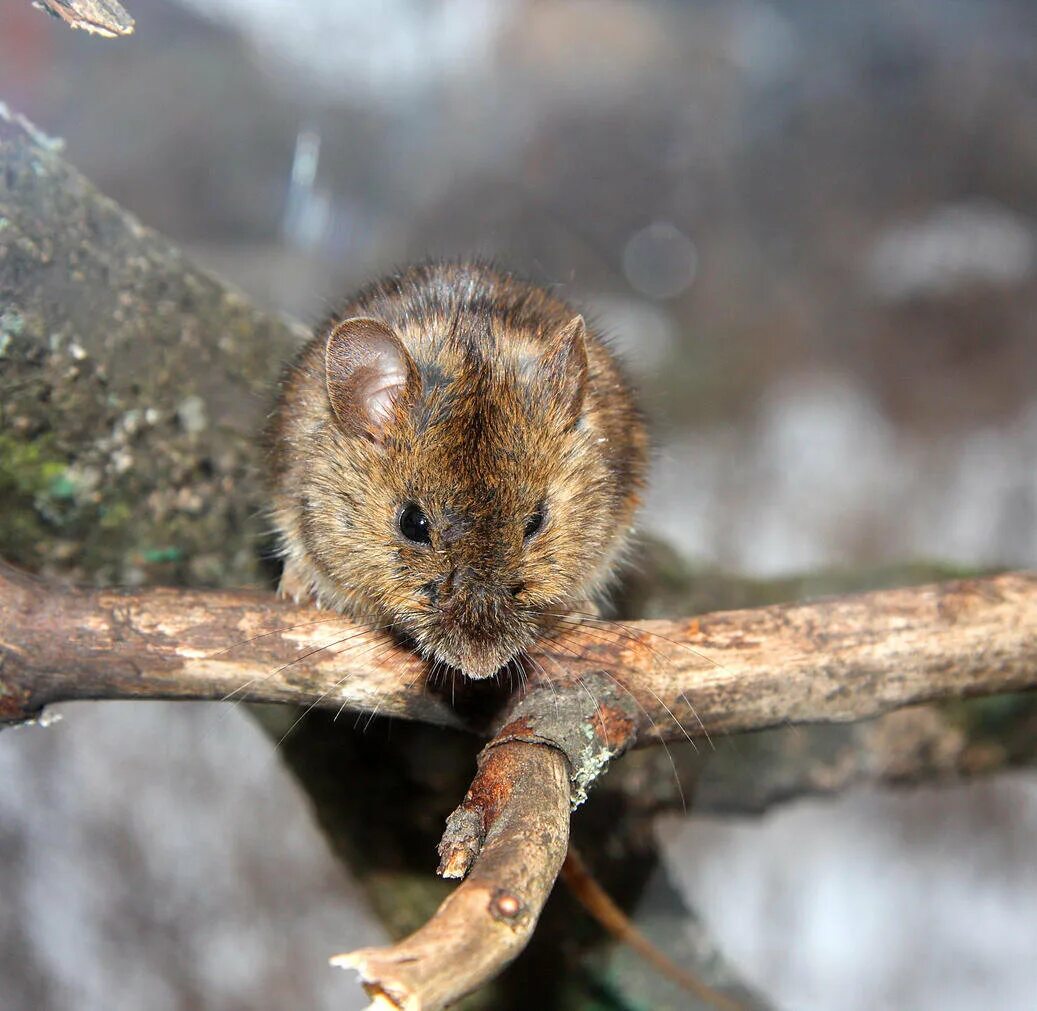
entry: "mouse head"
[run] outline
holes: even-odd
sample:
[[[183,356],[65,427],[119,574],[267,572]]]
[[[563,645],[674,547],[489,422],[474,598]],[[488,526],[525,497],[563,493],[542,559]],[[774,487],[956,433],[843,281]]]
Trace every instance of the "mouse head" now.
[[[474,678],[490,677],[536,641],[562,611],[592,597],[609,578],[637,497],[611,455],[609,434],[596,424],[589,389],[592,377],[584,322],[580,315],[545,332],[465,341],[445,336],[411,336],[406,343],[386,321],[358,316],[335,325],[323,349],[326,420],[297,480],[305,519],[300,533],[320,577],[321,595],[364,619],[391,624],[409,634],[425,656]]]

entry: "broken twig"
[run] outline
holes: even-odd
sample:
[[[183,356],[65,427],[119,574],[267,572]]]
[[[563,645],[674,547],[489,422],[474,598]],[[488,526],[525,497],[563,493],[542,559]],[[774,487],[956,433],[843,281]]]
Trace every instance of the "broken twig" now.
[[[63,21],[71,27],[107,38],[112,38],[132,34],[135,26],[134,20],[117,0],[32,0],[34,6]]]
[[[443,903],[429,922],[404,940],[388,947],[364,949],[334,957],[332,964],[356,970],[375,1002],[373,1006],[408,1011],[434,1011],[447,1006],[492,978],[522,951],[530,937],[565,856],[569,829],[569,773],[564,755],[553,747],[511,740],[495,745],[482,765],[471,792],[482,794],[485,837],[467,878]]]

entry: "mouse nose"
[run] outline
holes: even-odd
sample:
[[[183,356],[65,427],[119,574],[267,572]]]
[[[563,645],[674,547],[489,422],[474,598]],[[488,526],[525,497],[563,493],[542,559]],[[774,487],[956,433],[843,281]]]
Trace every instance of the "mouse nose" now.
[[[508,580],[502,583],[491,574],[469,565],[461,565],[452,570],[438,583],[437,602],[443,614],[465,625],[489,621],[499,616],[514,599]]]
[[[470,565],[462,565],[454,568],[444,577],[440,584],[439,595],[442,601],[448,602],[463,598],[475,601],[487,596],[489,581]]]

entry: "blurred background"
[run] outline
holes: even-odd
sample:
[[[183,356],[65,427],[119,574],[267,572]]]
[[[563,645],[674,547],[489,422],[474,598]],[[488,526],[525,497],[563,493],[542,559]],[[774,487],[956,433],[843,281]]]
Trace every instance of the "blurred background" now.
[[[972,568],[1037,566],[1037,7],[1025,0],[626,2],[622,0],[396,0],[375,5],[353,0],[130,0],[137,33],[111,42],[72,32],[18,0],[0,6],[0,99],[67,143],[66,157],[111,196],[262,305],[313,322],[355,285],[417,257],[479,253],[562,290],[617,339],[641,387],[657,440],[656,476],[643,524],[698,566],[763,577],[927,559]],[[0,735],[0,1009],[362,1007],[351,980],[324,970],[325,955],[381,937],[265,738],[239,709],[160,704],[66,706],[61,723]],[[1037,776],[1018,772],[971,784],[796,802],[758,819],[672,818],[660,827],[671,873],[741,975],[786,1009],[1033,1009],[1037,997]]]

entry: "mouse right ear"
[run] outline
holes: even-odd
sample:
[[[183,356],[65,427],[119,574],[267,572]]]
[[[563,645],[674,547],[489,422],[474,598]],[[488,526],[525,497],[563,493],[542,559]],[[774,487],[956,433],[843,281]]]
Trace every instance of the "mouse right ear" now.
[[[325,351],[326,385],[331,406],[341,427],[349,434],[363,435],[375,441],[379,440],[398,403],[415,395],[419,391],[420,379],[413,360],[392,328],[381,320],[356,316],[339,323],[328,336]]]
[[[582,315],[576,315],[550,339],[548,350],[541,363],[541,368],[547,389],[552,390],[554,403],[567,421],[574,424],[578,421],[583,407],[588,379],[588,360],[586,346],[586,325]]]

